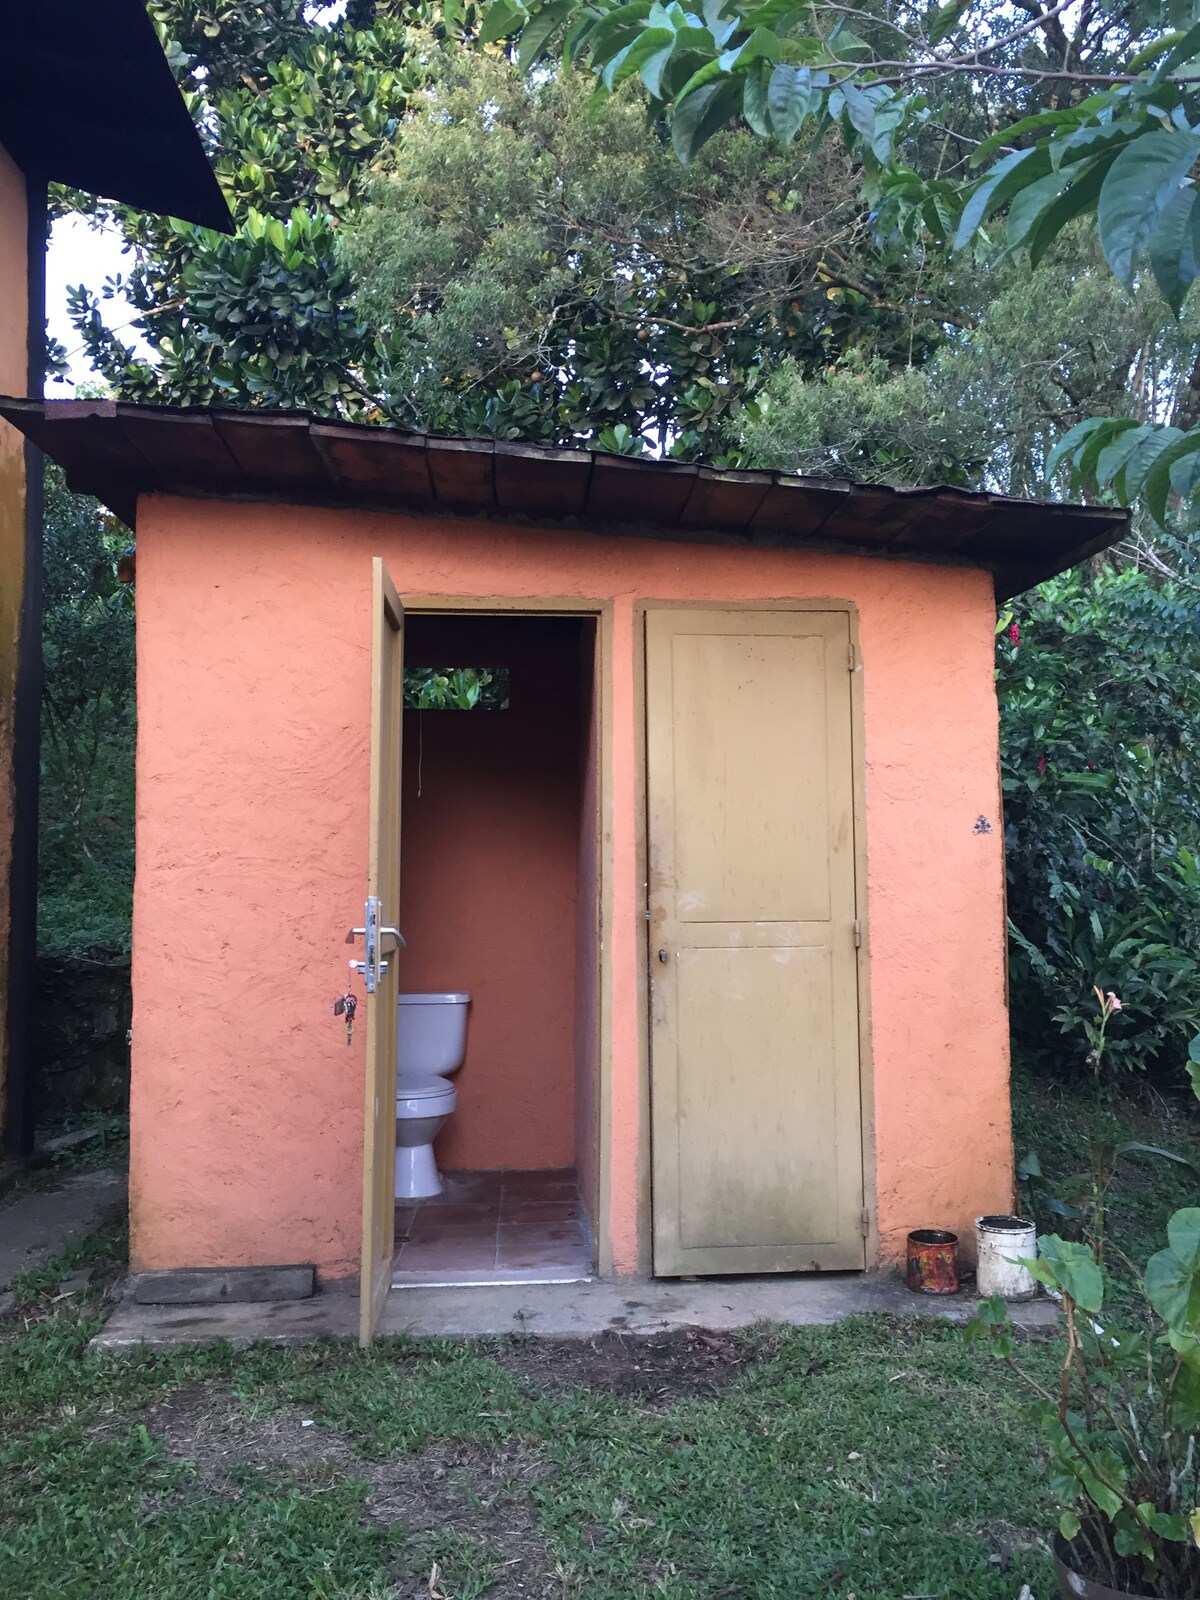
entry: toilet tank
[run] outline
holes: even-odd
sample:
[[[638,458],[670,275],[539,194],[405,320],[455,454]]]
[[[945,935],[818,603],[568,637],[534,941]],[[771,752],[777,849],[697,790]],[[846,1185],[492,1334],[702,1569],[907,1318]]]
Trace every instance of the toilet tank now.
[[[460,1067],[464,1058],[468,1008],[471,997],[467,992],[402,994],[398,995],[397,1072],[399,1079],[449,1075]]]

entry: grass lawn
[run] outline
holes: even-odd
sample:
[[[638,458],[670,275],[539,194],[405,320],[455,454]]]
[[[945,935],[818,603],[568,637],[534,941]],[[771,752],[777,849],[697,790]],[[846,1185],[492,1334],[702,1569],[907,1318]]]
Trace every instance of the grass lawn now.
[[[84,1358],[83,1345],[101,1323],[106,1282],[121,1271],[122,1238],[95,1237],[22,1282],[18,1313],[0,1324],[0,1590],[4,1600],[457,1600],[553,1596],[792,1600],[1016,1600],[1025,1582],[1043,1600],[1054,1590],[1042,1541],[1052,1522],[1038,1447],[1012,1375],[939,1322],[860,1317],[837,1327],[594,1341],[382,1342],[367,1355],[338,1344]],[[1189,1193],[1184,1172],[1131,1162],[1115,1203],[1135,1249]],[[1028,1113],[1048,1172],[1071,1154],[1045,1137],[1092,1111],[1043,1093]],[[1129,1115],[1129,1136],[1177,1147],[1196,1131],[1180,1112],[1153,1106]],[[1018,1361],[1047,1376],[1057,1360],[1053,1341],[1022,1345]],[[86,1260],[95,1270],[85,1290],[61,1298],[62,1276]]]

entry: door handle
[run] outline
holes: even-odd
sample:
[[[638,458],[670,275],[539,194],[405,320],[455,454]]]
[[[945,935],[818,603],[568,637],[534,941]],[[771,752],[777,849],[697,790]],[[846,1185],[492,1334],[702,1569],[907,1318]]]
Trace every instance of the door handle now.
[[[665,948],[660,948],[658,952],[658,959],[660,963],[665,964],[669,963],[669,951]]]
[[[406,948],[406,942],[397,929],[381,925],[381,907],[377,897],[371,896],[366,901],[364,927],[349,929],[345,943],[352,944],[358,936],[364,938],[364,960],[350,962],[350,968],[363,976],[368,995],[374,994],[380,981],[389,971],[389,963],[382,955],[382,940],[386,937],[395,938],[397,950]]]

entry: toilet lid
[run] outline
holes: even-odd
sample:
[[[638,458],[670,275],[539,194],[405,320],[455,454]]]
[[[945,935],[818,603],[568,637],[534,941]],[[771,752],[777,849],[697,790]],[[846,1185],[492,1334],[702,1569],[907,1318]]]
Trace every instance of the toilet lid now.
[[[454,1087],[448,1080],[438,1077],[430,1077],[410,1080],[406,1079],[397,1081],[397,1099],[419,1100],[441,1097],[454,1092]]]

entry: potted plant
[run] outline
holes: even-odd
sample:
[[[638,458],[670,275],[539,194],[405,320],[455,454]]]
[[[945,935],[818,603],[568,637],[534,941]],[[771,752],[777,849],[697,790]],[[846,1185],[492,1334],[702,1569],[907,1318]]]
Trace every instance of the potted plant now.
[[[1139,1279],[1147,1310],[1145,1328],[1122,1330],[1104,1316],[1105,1274],[1090,1246],[1050,1235],[1039,1238],[1039,1259],[1026,1265],[1045,1286],[1062,1298],[1066,1337],[1057,1383],[1051,1389],[1013,1359],[1014,1334],[1004,1301],[984,1300],[968,1329],[969,1338],[985,1341],[1037,1395],[1033,1414],[1044,1432],[1051,1461],[1051,1485],[1061,1507],[1054,1552],[1063,1600],[1200,1600],[1200,1207],[1176,1211],[1167,1225],[1167,1247],[1151,1257]]]

